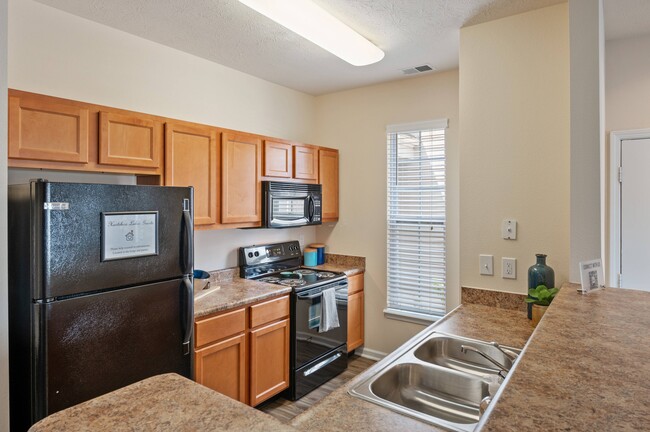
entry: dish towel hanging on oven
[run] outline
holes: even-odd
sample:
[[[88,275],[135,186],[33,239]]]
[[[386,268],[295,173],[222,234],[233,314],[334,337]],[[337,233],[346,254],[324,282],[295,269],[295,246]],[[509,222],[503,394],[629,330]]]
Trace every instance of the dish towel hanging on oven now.
[[[321,306],[321,316],[319,328],[319,333],[323,333],[340,326],[339,321],[336,302],[336,291],[334,287],[326,290],[322,291]]]

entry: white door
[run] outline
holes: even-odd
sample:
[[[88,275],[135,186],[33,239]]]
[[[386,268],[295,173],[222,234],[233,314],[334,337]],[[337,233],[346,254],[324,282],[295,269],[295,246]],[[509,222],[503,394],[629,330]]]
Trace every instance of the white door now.
[[[650,139],[626,139],[621,141],[620,212],[620,263],[621,287],[650,291],[650,146]]]

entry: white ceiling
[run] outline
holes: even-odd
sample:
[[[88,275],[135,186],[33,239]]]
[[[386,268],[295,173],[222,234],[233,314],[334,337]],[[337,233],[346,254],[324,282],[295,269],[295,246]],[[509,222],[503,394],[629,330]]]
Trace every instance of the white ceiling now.
[[[605,35],[607,40],[610,40],[635,36],[646,34],[650,34],[650,0],[604,0]]]
[[[314,0],[319,4],[385,51],[386,57],[376,64],[360,67],[353,66],[234,0],[36,0],[42,3],[97,22],[198,56],[269,81],[307,93],[316,95],[407,77],[400,70],[426,64],[439,71],[458,68],[459,30],[462,26],[476,24],[559,3],[566,0]],[[648,27],[650,22],[650,0],[606,0],[606,16],[618,24],[606,27],[609,34],[624,35]],[[623,3],[643,10],[643,14],[626,11],[628,7],[620,7]]]

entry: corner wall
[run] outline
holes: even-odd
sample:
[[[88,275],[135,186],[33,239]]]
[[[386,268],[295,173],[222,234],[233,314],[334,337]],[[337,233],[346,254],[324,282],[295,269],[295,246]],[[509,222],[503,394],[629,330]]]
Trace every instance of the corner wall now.
[[[605,96],[606,104],[606,132],[625,130],[650,128],[650,55],[650,35],[606,41],[606,63],[605,80],[606,92]]]
[[[386,125],[444,118],[448,118],[447,143],[447,268],[448,310],[458,305],[460,294],[458,279],[458,199],[459,170],[458,161],[459,146],[458,139],[458,70],[453,70],[325,95],[316,98],[316,137],[319,144],[340,149],[340,221],[334,226],[325,225],[317,229],[317,240],[326,244],[328,252],[366,256],[365,293],[365,349],[390,352],[424,327],[422,326],[385,318],[382,312],[386,306],[386,200],[387,189]]]
[[[7,300],[8,296],[7,283],[8,264],[7,213],[7,119],[8,113],[7,108],[7,27],[8,23],[7,12],[8,0],[0,0],[0,431],[9,431],[9,387],[8,358],[8,311]]]
[[[569,276],[570,137],[569,46],[568,6],[561,4],[461,29],[460,52],[460,164],[461,168],[460,201],[460,278],[462,286],[519,293],[527,292],[527,270],[535,261],[535,253],[548,254],[548,264],[554,268],[556,285],[560,286]],[[517,258],[517,280],[501,278],[501,257]],[[518,220],[517,240],[501,239],[501,223],[506,217]],[[479,254],[494,255],[494,276],[483,276],[479,273]]]
[[[314,97],[251,76],[206,60],[67,13],[30,0],[10,0],[9,37],[9,87],[18,89],[228,128],[305,142],[313,143],[314,115]],[[235,248],[253,244],[304,238],[304,243],[314,242],[315,230],[312,226],[289,230],[228,230],[196,232],[196,266],[208,271],[237,265]]]

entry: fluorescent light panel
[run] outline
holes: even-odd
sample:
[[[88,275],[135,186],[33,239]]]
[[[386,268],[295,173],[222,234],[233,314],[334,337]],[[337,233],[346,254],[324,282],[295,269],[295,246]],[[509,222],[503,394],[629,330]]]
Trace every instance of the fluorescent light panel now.
[[[310,0],[239,0],[240,2],[264,15],[353,65],[358,66],[368,65],[380,61],[384,56],[384,52],[348,26],[340,21]]]

